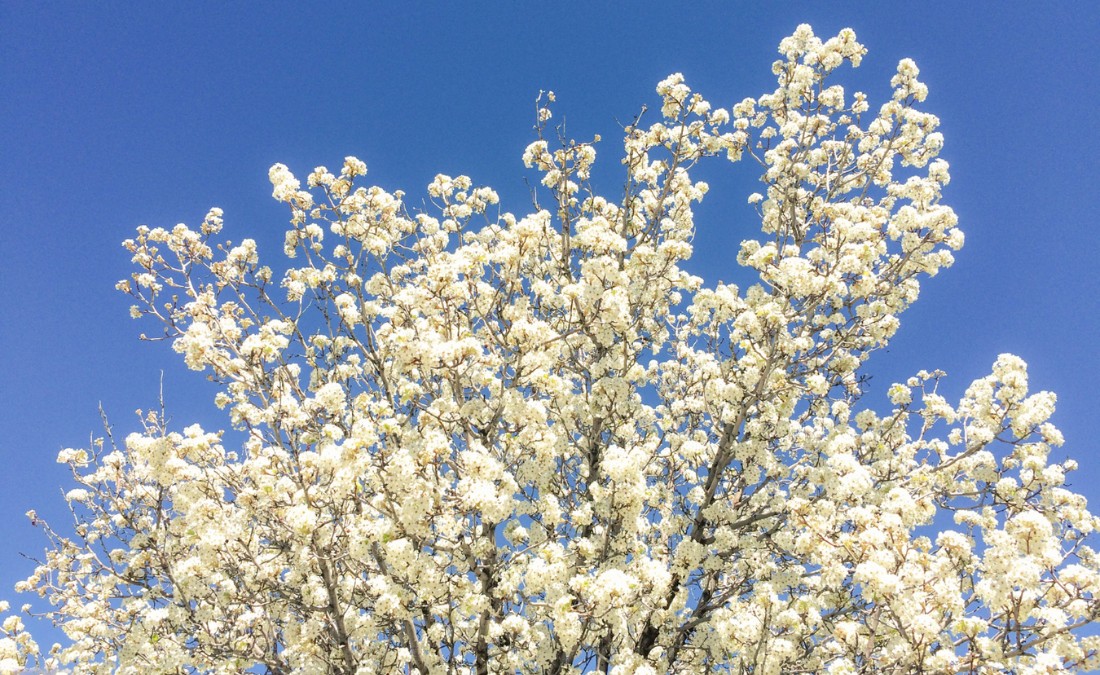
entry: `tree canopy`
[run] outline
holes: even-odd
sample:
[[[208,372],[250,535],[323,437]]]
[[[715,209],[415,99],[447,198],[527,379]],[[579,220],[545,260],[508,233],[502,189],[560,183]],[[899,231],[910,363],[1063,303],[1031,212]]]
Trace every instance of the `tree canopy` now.
[[[843,66],[858,66],[866,51],[850,29],[823,41],[802,25],[780,44],[775,91],[716,108],[675,73],[658,84],[660,120],[642,114],[623,129],[621,190],[602,195],[591,175],[600,138],[580,142],[554,133],[553,93],[540,97],[535,139],[522,155],[541,181],[529,214],[504,212],[496,193],[465,176],[436,176],[423,209],[406,206],[405,194],[362,185],[366,164],[349,156],[337,173],[318,166],[302,182],[283,164],[270,168],[273,196],[291,210],[281,268],[262,264],[255,241],[226,239],[221,209],[211,209],[199,227],[142,228],[125,244],[137,269],[119,288],[134,297],[133,317],[156,323],[188,366],[216,380],[230,430],[172,429],[162,412],[149,413],[140,432],[60,453],[78,485],[66,494],[75,519],[70,531],[45,525],[51,548],[21,589],[46,596],[70,641],[43,655],[14,614],[2,622],[0,672],[16,672],[30,661],[85,673],[514,673],[1067,672],[1097,667],[1100,639],[1079,634],[1099,614],[1100,563],[1086,541],[1098,522],[1064,482],[1076,464],[1049,456],[1063,438],[1050,421],[1055,395],[1029,392],[1024,361],[1006,354],[954,404],[936,391],[944,373],[923,371],[889,388],[886,410],[864,399],[863,363],[893,337],[924,280],[950,265],[964,238],[941,194],[950,179],[936,116],[921,109],[928,91],[911,59],[899,62],[889,100],[879,105],[833,81]],[[710,187],[691,176],[698,163],[757,161],[764,186],[748,198],[759,214],[759,231],[742,242],[735,261],[758,277],[752,285],[709,284],[685,270],[696,228],[693,209]]]

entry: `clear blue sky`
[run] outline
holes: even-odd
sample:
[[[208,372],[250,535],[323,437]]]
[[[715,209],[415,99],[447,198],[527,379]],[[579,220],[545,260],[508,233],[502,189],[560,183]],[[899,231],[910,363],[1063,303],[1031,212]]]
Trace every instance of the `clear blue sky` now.
[[[1100,510],[1100,432],[1097,202],[1100,195],[1100,77],[1095,42],[1100,26],[1100,4],[1092,3],[627,3],[334,3],[304,8],[272,3],[0,3],[0,252],[0,597],[22,602],[9,588],[32,568],[18,553],[41,553],[44,539],[22,516],[28,508],[63,522],[66,474],[53,460],[61,447],[82,446],[99,430],[97,407],[101,401],[121,438],[138,426],[132,410],[155,405],[162,369],[167,406],[176,424],[221,424],[202,376],[186,371],[167,344],[140,344],[137,335],[154,327],[132,321],[114,283],[131,271],[120,243],[138,225],[198,224],[211,205],[225,208],[228,237],[256,237],[263,255],[279,256],[287,216],[270,198],[267,168],[281,161],[302,176],[316,165],[338,166],[345,155],[358,155],[370,166],[370,181],[407,192],[414,206],[435,173],[466,174],[499,190],[509,211],[529,208],[520,154],[529,141],[536,92],[553,88],[573,135],[583,138],[601,132],[606,177],[617,162],[616,120],[629,120],[665,75],[678,70],[715,104],[725,106],[773,87],[769,70],[778,41],[804,21],[824,36],[850,25],[870,51],[853,80],[880,103],[897,60],[912,56],[931,92],[925,108],[940,115],[953,179],[945,198],[957,211],[968,240],[954,267],[928,282],[889,351],[873,358],[871,399],[881,401],[888,384],[923,368],[949,371],[948,392],[956,397],[970,380],[986,374],[998,353],[1013,352],[1028,361],[1034,386],[1057,391],[1066,452],[1082,462],[1073,483]],[[736,244],[756,231],[743,199],[758,188],[747,163],[742,170],[708,175],[713,190],[699,210],[697,272],[709,280],[732,279]]]

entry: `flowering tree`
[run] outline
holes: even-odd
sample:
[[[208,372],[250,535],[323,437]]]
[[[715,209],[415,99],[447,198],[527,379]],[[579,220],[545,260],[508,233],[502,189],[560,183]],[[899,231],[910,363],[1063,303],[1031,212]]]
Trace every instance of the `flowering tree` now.
[[[1049,422],[1055,396],[1028,393],[1025,363],[1006,354],[952,406],[937,390],[941,372],[924,372],[889,389],[890,412],[861,407],[861,364],[896,333],[900,314],[917,299],[920,280],[951,264],[964,239],[940,192],[949,179],[936,117],[918,109],[927,91],[912,60],[899,63],[891,98],[873,114],[865,96],[827,81],[845,61],[857,67],[865,51],[850,29],[822,42],[804,25],[780,44],[776,91],[717,110],[674,74],[658,85],[663,120],[624,129],[625,192],[601,197],[590,181],[595,142],[546,142],[550,108],[539,108],[538,137],[522,158],[542,174],[544,204],[525,217],[499,212],[497,194],[463,176],[435,178],[428,212],[410,213],[400,193],[355,186],[367,167],[349,157],[338,174],[317,167],[303,185],[281,164],[270,169],[275,196],[292,211],[284,252],[299,263],[278,274],[261,265],[255,241],[222,241],[222,212],[213,208],[198,228],[142,229],[126,244],[139,271],[118,286],[136,299],[133,316],[157,320],[188,366],[212,375],[241,447],[195,425],[173,432],[158,413],[124,441],[60,453],[78,485],[66,495],[75,518],[75,538],[46,527],[53,545],[22,588],[47,596],[70,642],[45,658],[14,616],[3,622],[0,670],[14,671],[29,658],[86,672],[342,673],[1061,672],[1098,667],[1100,640],[1074,631],[1100,617],[1100,562],[1083,541],[1098,522],[1063,484],[1074,464],[1048,458],[1063,438]],[[692,207],[709,189],[690,174],[703,158],[746,156],[763,167],[759,236],[743,241],[736,260],[760,279],[747,288],[704,282],[684,270],[695,228]]]

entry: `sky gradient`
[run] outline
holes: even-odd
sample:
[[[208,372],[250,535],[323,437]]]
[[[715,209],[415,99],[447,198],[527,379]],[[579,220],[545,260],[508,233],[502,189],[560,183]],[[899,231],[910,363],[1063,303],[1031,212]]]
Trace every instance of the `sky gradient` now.
[[[1094,43],[1100,24],[1100,5],[1089,3],[691,3],[675,10],[670,3],[338,3],[321,9],[266,2],[262,13],[242,4],[1,3],[0,9],[0,217],[6,260],[0,269],[0,598],[29,602],[9,589],[34,568],[20,553],[41,554],[45,540],[23,515],[29,508],[60,525],[67,517],[61,494],[70,484],[55,454],[101,434],[98,407],[101,403],[120,439],[139,427],[132,411],[156,405],[161,383],[173,425],[224,426],[203,376],[187,371],[167,343],[140,343],[137,335],[156,328],[128,318],[128,301],[113,285],[132,271],[120,244],[138,226],[197,225],[212,205],[225,209],[226,237],[257,239],[262,258],[278,263],[287,214],[270,196],[267,168],[282,161],[302,178],[317,164],[338,168],[345,154],[359,156],[371,169],[365,182],[408,192],[407,203],[416,207],[435,173],[464,174],[499,191],[503,209],[524,214],[531,206],[520,156],[531,137],[538,90],[554,89],[570,135],[583,140],[600,133],[601,174],[611,185],[618,175],[619,125],[656,100],[655,84],[672,72],[683,72],[689,85],[720,107],[775,88],[769,69],[779,40],[805,21],[825,38],[850,25],[869,51],[860,69],[843,73],[839,81],[867,91],[873,110],[889,95],[888,81],[900,58],[914,58],[931,92],[923,108],[940,116],[952,178],[944,197],[955,209],[968,240],[954,267],[927,281],[889,350],[871,359],[869,401],[882,405],[888,385],[922,369],[947,370],[946,392],[953,401],[1005,351],[1029,362],[1032,385],[1060,396],[1055,420],[1068,440],[1062,451],[1082,464],[1070,483],[1100,510],[1100,434],[1097,198],[1100,184],[1100,80]],[[736,245],[758,231],[744,198],[760,188],[753,165],[703,170],[712,190],[697,211],[697,255],[690,268],[709,282],[736,279]]]

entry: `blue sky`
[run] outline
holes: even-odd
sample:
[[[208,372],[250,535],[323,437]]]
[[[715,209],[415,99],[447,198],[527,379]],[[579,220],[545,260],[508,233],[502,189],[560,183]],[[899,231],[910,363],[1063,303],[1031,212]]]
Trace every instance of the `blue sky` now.
[[[338,166],[349,153],[367,161],[370,182],[405,191],[414,206],[435,173],[465,174],[500,191],[504,208],[520,213],[531,207],[519,154],[531,139],[535,95],[553,88],[570,134],[583,139],[600,132],[604,176],[615,179],[618,125],[655,100],[654,85],[673,71],[716,104],[726,106],[774,87],[769,70],[779,40],[805,21],[823,36],[850,25],[870,51],[861,68],[841,79],[868,92],[873,106],[888,94],[887,82],[899,58],[913,57],[931,91],[925,108],[940,116],[953,178],[944,198],[957,210],[968,241],[953,267],[927,283],[889,350],[871,360],[871,400],[881,401],[889,384],[923,368],[948,371],[947,390],[955,398],[971,379],[985,375],[999,352],[1014,352],[1029,362],[1033,386],[1059,393],[1057,421],[1068,441],[1063,451],[1082,462],[1073,484],[1100,509],[1100,429],[1097,202],[1100,183],[1100,84],[1095,47],[1100,5],[1089,3],[604,3],[339,3],[314,6],[189,3],[5,3],[0,6],[0,217],[4,258],[0,278],[0,597],[24,602],[8,589],[33,568],[19,553],[40,554],[45,540],[22,516],[30,507],[51,520],[63,522],[66,473],[53,461],[59,448],[84,445],[98,431],[101,402],[121,438],[138,426],[132,411],[156,405],[162,370],[167,408],[176,424],[221,424],[203,376],[187,371],[166,343],[139,343],[138,333],[155,328],[129,320],[127,299],[112,287],[131,270],[120,244],[139,225],[198,224],[210,206],[224,207],[228,237],[258,239],[261,255],[279,258],[286,211],[271,199],[267,168],[281,161],[301,176],[317,165]],[[699,209],[696,272],[709,281],[734,278],[736,244],[757,230],[744,198],[759,187],[751,166],[708,173],[712,191]]]

